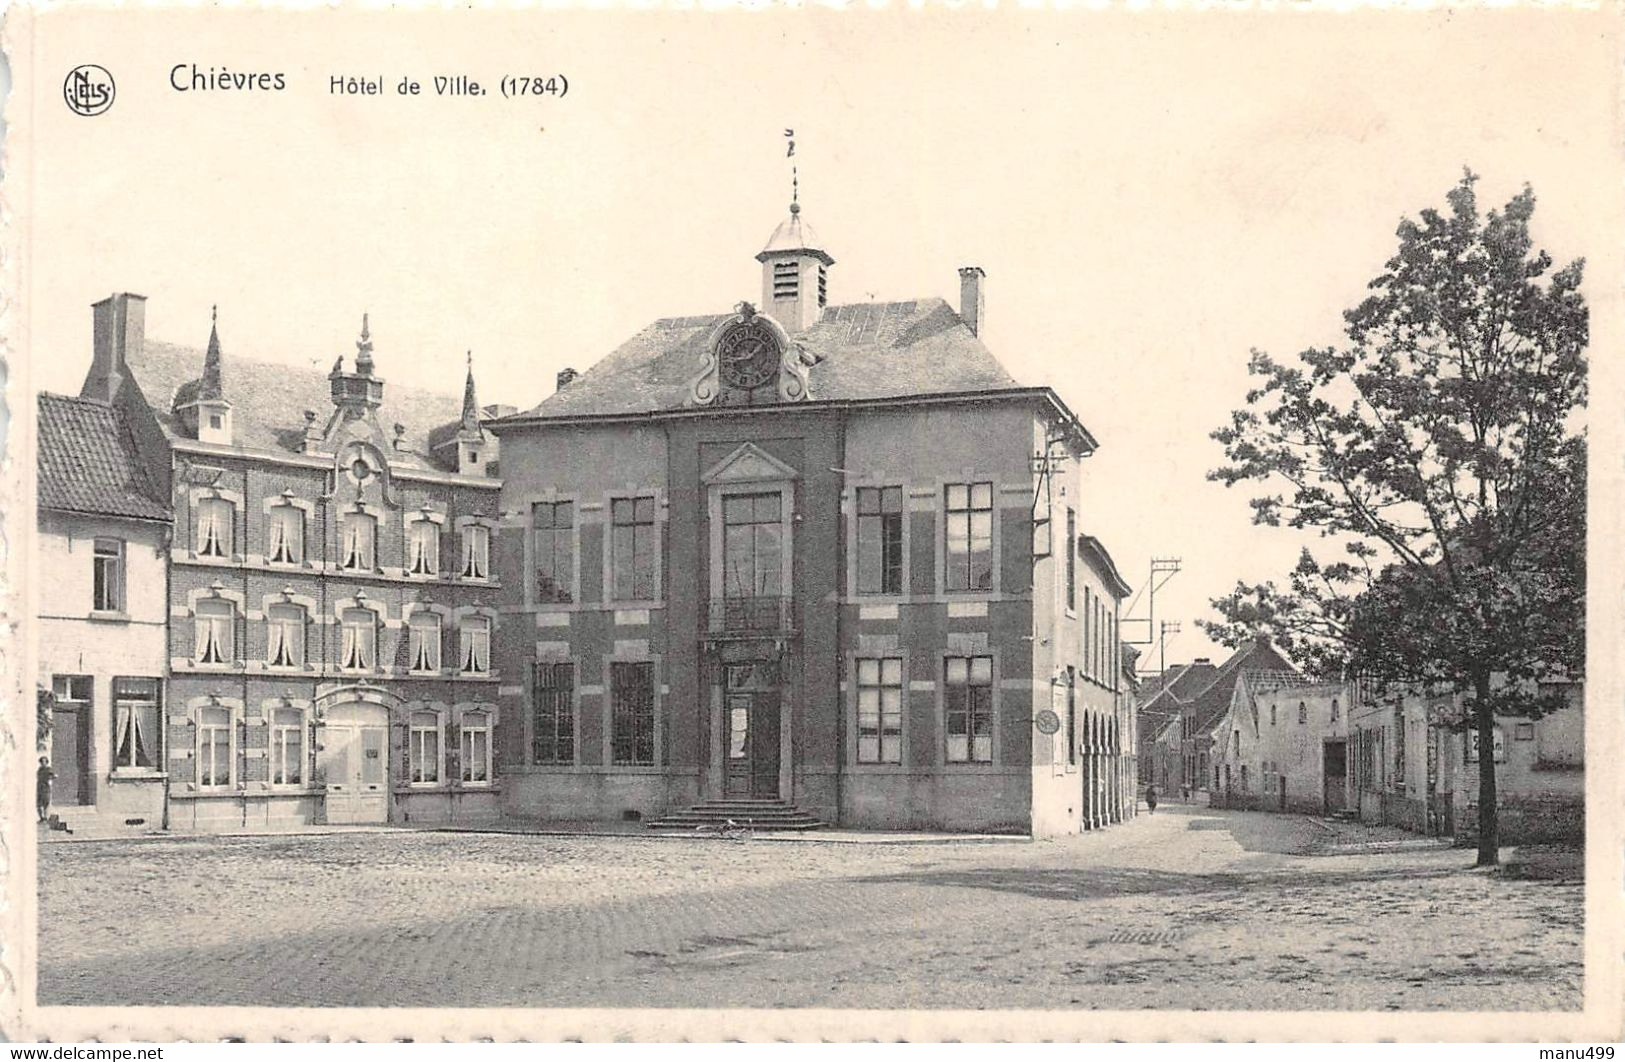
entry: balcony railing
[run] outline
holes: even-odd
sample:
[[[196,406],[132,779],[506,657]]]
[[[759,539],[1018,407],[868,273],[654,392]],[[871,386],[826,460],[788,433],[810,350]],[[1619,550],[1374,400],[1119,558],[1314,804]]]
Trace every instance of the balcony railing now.
[[[710,603],[709,630],[713,635],[747,636],[786,633],[792,630],[791,598],[783,595],[727,597],[712,599]]]

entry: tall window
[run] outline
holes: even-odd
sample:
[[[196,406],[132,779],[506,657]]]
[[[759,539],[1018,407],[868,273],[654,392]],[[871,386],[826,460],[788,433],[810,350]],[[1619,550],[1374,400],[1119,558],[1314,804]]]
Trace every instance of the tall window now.
[[[902,592],[903,548],[903,492],[901,487],[860,487],[857,491],[857,588],[859,593],[898,594]]]
[[[430,519],[423,518],[412,521],[408,527],[408,540],[407,573],[417,575],[433,575],[439,572],[439,525]]]
[[[116,677],[112,682],[114,735],[113,767],[117,768],[160,769],[162,765],[162,729],[160,713],[159,680],[154,678]]]
[[[946,486],[946,584],[949,591],[991,590],[993,566],[992,547],[992,483],[950,484]]]
[[[229,500],[218,498],[199,499],[196,506],[197,516],[196,553],[201,556],[227,557],[232,555],[234,538],[234,508]]]
[[[1333,698],[1330,703],[1330,719],[1336,722],[1339,718],[1339,704],[1338,699]]]
[[[489,552],[490,532],[488,527],[481,525],[470,525],[464,528],[462,536],[462,559],[461,576],[466,579],[487,579],[489,574]]]
[[[297,785],[303,782],[304,744],[304,725],[302,713],[295,708],[277,708],[272,711],[270,733],[271,767],[271,781],[273,785]]]
[[[946,659],[945,703],[947,730],[947,762],[992,763],[992,695],[991,656],[972,657],[950,657]]]
[[[304,514],[297,506],[284,504],[275,506],[269,512],[267,559],[275,563],[297,563],[304,558]]]
[[[1298,722],[1306,725],[1308,712],[1306,702],[1300,701],[1298,708]]]
[[[726,496],[723,501],[724,543],[724,596],[730,598],[778,597],[782,592],[782,552],[781,494],[772,493]]]
[[[643,662],[614,662],[611,667],[612,689],[612,760],[615,765],[651,765],[655,764],[653,673],[652,663]]]
[[[655,503],[652,497],[614,499],[612,503],[612,595],[614,600],[629,601],[653,600],[657,596],[655,584]]]
[[[865,763],[900,764],[902,743],[902,662],[900,658],[859,659],[857,663],[858,692],[857,722],[858,762]]]
[[[438,672],[441,668],[442,624],[440,616],[434,613],[418,612],[410,617],[408,633],[408,667],[412,672]]]
[[[1069,506],[1066,511],[1066,545],[1065,549],[1066,559],[1065,573],[1066,583],[1066,606],[1068,610],[1076,610],[1076,571],[1077,553],[1079,547],[1076,526],[1076,513]]]
[[[354,571],[369,571],[375,569],[376,535],[376,519],[365,513],[356,512],[342,515],[340,522],[340,552],[342,569]]]
[[[1277,720],[1278,706],[1273,703],[1270,706],[1270,722],[1272,726],[1277,725]]]
[[[93,542],[93,611],[114,612],[122,611],[124,603],[124,544],[121,540],[97,538]]]
[[[267,663],[271,666],[286,667],[303,666],[306,658],[305,636],[306,632],[306,616],[303,607],[291,604],[271,605],[267,611]]]
[[[459,667],[466,674],[484,675],[490,671],[490,620],[483,617],[468,617],[460,625]]]
[[[573,502],[537,502],[533,507],[534,547],[537,601],[544,603],[571,602],[574,577],[574,547]]]
[[[469,711],[464,715],[460,733],[460,757],[462,776],[461,780],[465,783],[479,784],[490,782],[491,744],[490,716],[486,711]]]
[[[408,754],[410,769],[410,779],[413,784],[437,784],[440,779],[440,727],[437,713],[430,711],[418,711],[412,713],[409,720],[409,743]]]
[[[1406,766],[1406,726],[1402,707],[1396,706],[1394,710],[1394,740],[1393,763],[1394,778],[1401,787],[1405,784]]]
[[[231,785],[232,731],[230,712],[224,708],[204,708],[199,711],[197,722],[197,785],[206,788],[225,787]]]
[[[1076,673],[1070,665],[1067,670],[1066,715],[1066,734],[1068,763],[1076,766],[1078,754],[1078,745],[1076,733]]]
[[[1091,589],[1085,586],[1081,617],[1083,640],[1082,673],[1087,677],[1093,677],[1094,673],[1093,648],[1094,644],[1094,623],[1093,598]]]
[[[570,764],[574,762],[574,667],[568,663],[540,663],[535,668],[532,747],[532,761],[537,764]]]
[[[195,649],[194,658],[200,664],[228,664],[235,660],[235,645],[234,630],[235,610],[231,601],[221,600],[200,601],[196,607]]]
[[[349,670],[370,670],[376,666],[377,628],[375,613],[366,609],[349,609],[342,613],[341,624],[340,667]]]

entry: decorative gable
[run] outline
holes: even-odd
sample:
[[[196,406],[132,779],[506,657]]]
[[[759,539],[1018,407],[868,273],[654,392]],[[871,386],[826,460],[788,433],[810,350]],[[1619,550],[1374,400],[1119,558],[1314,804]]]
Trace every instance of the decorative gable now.
[[[771,455],[753,443],[745,443],[711,468],[701,478],[707,484],[751,482],[779,482],[799,478],[795,469]]]

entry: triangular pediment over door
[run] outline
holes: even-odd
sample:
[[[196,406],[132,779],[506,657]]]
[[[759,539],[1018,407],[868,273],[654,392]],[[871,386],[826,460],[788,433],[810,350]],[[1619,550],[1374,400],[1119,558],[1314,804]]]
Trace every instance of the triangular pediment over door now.
[[[780,482],[797,478],[796,470],[765,451],[753,443],[744,443],[722,460],[713,465],[702,477],[702,481],[707,484],[751,482]]]

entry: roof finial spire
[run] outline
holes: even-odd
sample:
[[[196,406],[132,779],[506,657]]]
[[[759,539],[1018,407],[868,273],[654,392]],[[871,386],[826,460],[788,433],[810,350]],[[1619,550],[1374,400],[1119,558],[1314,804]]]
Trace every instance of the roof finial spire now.
[[[465,431],[479,432],[480,427],[475,389],[475,383],[472,371],[472,354],[471,349],[467,355],[467,372],[461,418],[461,428]]]
[[[792,201],[790,205],[790,211],[792,215],[799,214],[798,177],[797,164],[792,163]],[[795,131],[791,128],[785,128],[784,133],[787,140],[787,158],[793,158],[795,154]]]
[[[202,399],[223,399],[222,356],[217,324],[217,305],[211,305],[211,331],[207,346],[202,377],[199,386],[198,397]]]
[[[360,337],[356,344],[357,349],[356,366],[357,373],[363,375],[371,375],[373,370],[372,352],[373,348],[370,337],[369,324],[369,314],[364,312],[363,321]]]

